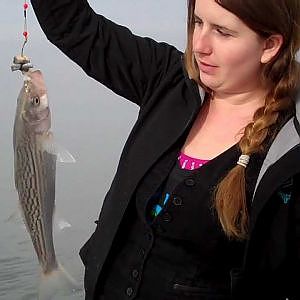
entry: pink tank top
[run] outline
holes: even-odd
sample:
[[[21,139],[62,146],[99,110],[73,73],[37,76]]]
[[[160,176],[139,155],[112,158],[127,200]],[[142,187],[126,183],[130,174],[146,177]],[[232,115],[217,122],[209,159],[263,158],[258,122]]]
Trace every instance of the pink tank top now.
[[[178,157],[178,158],[180,166],[183,169],[192,170],[197,169],[204,165],[205,164],[211,160],[205,160],[191,157],[181,152],[180,153]]]

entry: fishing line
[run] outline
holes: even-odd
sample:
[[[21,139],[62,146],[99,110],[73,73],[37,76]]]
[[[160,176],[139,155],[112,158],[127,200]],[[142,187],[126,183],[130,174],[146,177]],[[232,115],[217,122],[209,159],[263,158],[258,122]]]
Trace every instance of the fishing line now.
[[[24,5],[23,3],[24,15],[24,25],[23,36],[25,40],[24,41],[21,51],[21,55],[23,58],[24,54],[24,48],[28,40],[28,35],[27,18],[27,11],[29,7],[28,2],[25,0]]]

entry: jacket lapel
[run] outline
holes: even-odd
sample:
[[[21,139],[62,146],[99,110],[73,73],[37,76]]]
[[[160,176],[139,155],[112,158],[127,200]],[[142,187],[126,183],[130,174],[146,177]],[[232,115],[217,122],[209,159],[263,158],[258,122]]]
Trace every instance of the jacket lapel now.
[[[250,226],[250,234],[255,226],[258,217],[261,212],[268,202],[272,200],[272,196],[278,189],[282,185],[289,179],[293,177],[295,174],[300,173],[300,165],[299,161],[300,153],[300,147],[299,142],[291,150],[283,155],[275,162],[270,164],[267,169],[265,165],[261,168],[266,168],[263,175],[260,175],[260,179],[259,183],[257,183],[255,192],[252,201],[251,211]]]

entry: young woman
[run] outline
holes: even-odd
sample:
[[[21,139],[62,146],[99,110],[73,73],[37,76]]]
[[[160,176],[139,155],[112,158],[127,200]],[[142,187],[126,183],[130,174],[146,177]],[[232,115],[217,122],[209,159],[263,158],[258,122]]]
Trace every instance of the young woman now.
[[[172,46],[134,35],[126,28],[114,23],[93,11],[85,0],[31,0],[37,16],[47,38],[84,69],[86,73],[119,94],[140,106],[138,119],[125,145],[115,177],[104,201],[95,232],[81,250],[80,254],[86,269],[85,278],[86,299],[200,300],[259,299],[300,299],[300,287],[297,281],[300,277],[300,204],[299,179],[300,172],[299,121],[299,63],[294,59],[300,46],[300,0],[188,0],[188,44],[184,55]]]

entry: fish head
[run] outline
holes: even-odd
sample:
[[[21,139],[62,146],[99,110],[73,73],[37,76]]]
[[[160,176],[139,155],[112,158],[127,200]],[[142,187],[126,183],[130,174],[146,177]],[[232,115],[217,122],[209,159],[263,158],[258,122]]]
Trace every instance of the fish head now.
[[[42,133],[47,131],[50,127],[50,112],[48,100],[46,87],[42,73],[40,70],[24,72],[24,84],[21,93],[21,97],[19,97],[20,113],[25,125],[36,133]]]

